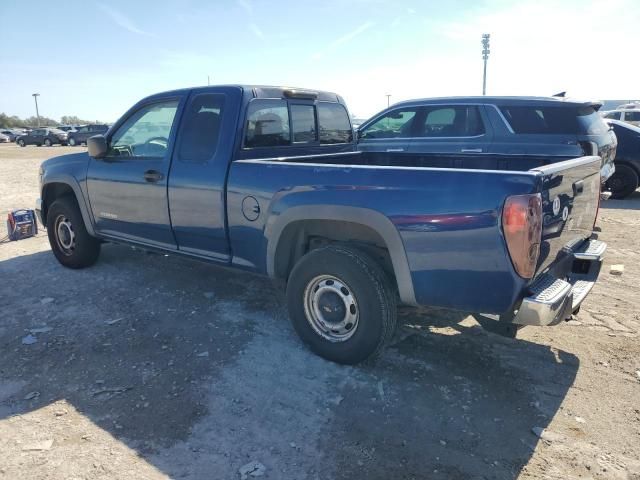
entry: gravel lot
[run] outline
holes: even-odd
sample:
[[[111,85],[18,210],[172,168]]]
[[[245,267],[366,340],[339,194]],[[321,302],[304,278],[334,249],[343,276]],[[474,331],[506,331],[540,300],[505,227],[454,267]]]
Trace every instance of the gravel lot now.
[[[640,192],[629,200],[605,202],[598,224],[609,250],[601,278],[576,320],[553,328],[525,328],[514,341],[487,333],[465,314],[440,311],[402,311],[402,327],[394,343],[374,365],[339,367],[312,355],[301,345],[288,322],[280,292],[265,279],[178,258],[141,252],[127,247],[106,244],[97,266],[77,272],[62,268],[50,253],[46,234],[18,242],[0,244],[0,479],[130,479],[135,478],[236,479],[240,478],[297,479],[640,479],[640,362],[639,329]],[[78,150],[71,147],[25,148],[2,144],[0,148],[0,212],[32,206],[38,194],[37,169],[43,159]],[[609,274],[611,264],[626,264],[622,277]],[[541,439],[531,431],[537,427],[547,429]]]

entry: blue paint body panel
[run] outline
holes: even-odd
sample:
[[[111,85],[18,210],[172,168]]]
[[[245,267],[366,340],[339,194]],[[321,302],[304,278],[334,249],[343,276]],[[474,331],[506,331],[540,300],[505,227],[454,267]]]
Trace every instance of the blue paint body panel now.
[[[538,271],[544,271],[561,258],[564,245],[589,237],[595,214],[600,160],[594,157],[538,168],[551,162],[548,157],[530,158],[525,169],[512,165],[500,170],[501,157],[486,156],[480,163],[465,155],[429,155],[424,153],[358,152],[354,142],[331,145],[310,144],[244,149],[242,145],[248,105],[254,98],[287,98],[284,88],[234,85],[181,90],[150,96],[137,104],[107,133],[107,140],[140,107],[172,98],[179,102],[164,158],[136,158],[94,159],[83,153],[54,158],[43,163],[43,218],[46,218],[47,194],[57,184],[69,185],[76,197],[90,233],[101,238],[182,254],[276,277],[280,275],[278,260],[284,240],[294,225],[310,221],[337,221],[371,230],[375,238],[388,249],[402,302],[476,312],[503,313],[512,308],[522,297],[529,281],[518,276],[513,267],[502,231],[502,209],[508,196],[541,193],[545,220]],[[225,97],[219,142],[212,158],[196,162],[184,161],[176,153],[185,135],[183,119],[192,99],[203,92]],[[344,103],[338,95],[319,91],[316,99],[297,99],[294,103],[315,105],[317,101]],[[149,168],[163,174],[161,180],[148,184],[142,179]],[[563,211],[555,213],[552,203],[559,197]],[[560,219],[566,206],[568,215]]]

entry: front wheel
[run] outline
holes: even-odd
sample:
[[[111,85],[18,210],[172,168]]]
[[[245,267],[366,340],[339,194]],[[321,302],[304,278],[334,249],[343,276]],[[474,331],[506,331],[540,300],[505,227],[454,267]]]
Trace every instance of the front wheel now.
[[[25,147],[26,145],[25,141],[23,139],[19,139],[17,142],[20,147]]]
[[[52,141],[48,138],[44,140],[44,145],[48,147],[51,147],[52,145]]]
[[[100,242],[87,232],[80,210],[75,200],[70,197],[63,197],[54,201],[47,211],[47,230],[49,242],[54,255],[61,264],[69,268],[78,269],[94,265],[100,253]]]
[[[633,193],[638,188],[640,180],[637,172],[630,166],[623,164],[617,164],[615,167],[615,172],[607,181],[605,185],[606,189],[612,193],[611,197],[614,199],[622,199],[627,197]]]
[[[71,146],[76,146],[77,144],[75,138],[72,137],[68,139],[68,144]]]
[[[396,294],[384,271],[371,257],[351,247],[334,245],[311,251],[296,264],[287,282],[287,300],[290,317],[296,332],[312,351],[328,360],[343,364],[355,364],[377,355],[392,337],[396,326]]]

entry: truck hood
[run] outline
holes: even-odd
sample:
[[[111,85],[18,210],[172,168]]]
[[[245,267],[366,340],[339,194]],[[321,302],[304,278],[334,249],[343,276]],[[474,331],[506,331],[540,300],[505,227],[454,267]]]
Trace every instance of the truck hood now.
[[[85,152],[80,152],[78,153],[70,154],[54,157],[44,161],[42,164],[42,168],[46,171],[52,169],[58,170],[68,165],[88,164],[89,160],[89,155]]]

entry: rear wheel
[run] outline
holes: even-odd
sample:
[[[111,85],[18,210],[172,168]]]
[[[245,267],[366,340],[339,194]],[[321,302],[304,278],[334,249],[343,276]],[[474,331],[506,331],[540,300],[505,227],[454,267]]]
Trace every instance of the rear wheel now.
[[[615,199],[622,199],[632,194],[638,188],[640,180],[637,172],[630,166],[623,164],[617,164],[615,167],[615,173],[606,181],[606,189],[612,193],[611,197]]]
[[[47,211],[47,231],[50,245],[55,256],[60,263],[67,267],[77,269],[88,267],[95,263],[100,253],[100,242],[87,232],[80,210],[74,198],[68,197],[63,197],[54,201]]]
[[[44,141],[44,145],[48,147],[51,147],[52,145],[52,141],[50,139],[46,138]]]
[[[329,360],[344,364],[356,364],[376,355],[392,337],[396,326],[396,295],[391,283],[382,269],[371,257],[351,247],[335,245],[314,250],[304,256],[294,267],[287,284],[287,301],[290,318],[297,333],[313,352]]]

